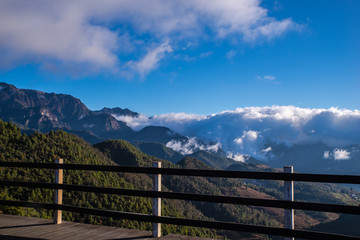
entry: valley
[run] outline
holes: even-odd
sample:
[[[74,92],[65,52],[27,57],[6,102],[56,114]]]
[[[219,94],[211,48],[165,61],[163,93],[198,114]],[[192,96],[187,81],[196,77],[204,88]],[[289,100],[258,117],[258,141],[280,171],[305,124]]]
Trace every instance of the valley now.
[[[344,173],[357,174],[359,168],[351,168],[341,162],[331,161],[337,150],[324,144],[299,145],[289,146],[278,144],[271,147],[272,153],[280,157],[267,162],[248,155],[244,156],[244,161],[237,161],[216,143],[191,136],[184,136],[164,126],[148,126],[137,131],[128,126],[126,122],[119,121],[112,115],[121,115],[136,118],[139,114],[128,109],[114,108],[107,108],[97,111],[91,111],[79,100],[69,95],[39,92],[40,91],[18,89],[9,84],[1,83],[0,100],[1,123],[0,161],[52,162],[57,158],[62,158],[69,163],[149,167],[153,161],[161,161],[164,168],[215,169],[262,172],[280,172],[284,164],[289,163],[284,159],[290,159],[297,172],[317,172],[326,165],[332,168],[326,173]],[[264,207],[251,207],[228,204],[218,204],[190,201],[164,200],[164,215],[209,220],[226,221],[266,226],[283,226],[284,210]],[[268,199],[283,199],[283,182],[277,181],[206,178],[196,177],[163,176],[163,186],[166,191],[209,194]],[[152,210],[149,199],[108,195],[107,194],[65,193],[64,202],[73,205],[133,212],[148,213]],[[358,192],[346,186],[331,184],[295,183],[295,200],[339,204],[359,205]],[[97,186],[149,190],[151,186],[151,176],[136,174],[105,174],[97,173],[85,174],[67,171],[65,181],[70,184],[81,184]],[[326,229],[335,224],[348,221],[346,215],[314,212],[296,211],[295,223],[296,229]],[[4,199],[47,202],[51,202],[53,195],[52,191],[43,190],[17,189],[12,187],[1,189],[0,196]],[[255,235],[205,229],[167,225],[163,230],[164,234],[171,233],[186,234],[194,236],[236,238],[240,236],[250,239]],[[124,220],[116,220],[70,213],[64,216],[66,220],[96,224],[100,222],[106,225],[150,230],[150,224]],[[1,179],[33,180],[47,182],[52,181],[46,170],[35,171],[0,169]],[[10,207],[0,207],[3,213],[48,218],[52,215],[49,211]],[[354,152],[350,161],[355,167],[359,163],[357,154],[359,147],[355,144],[341,149]],[[186,145],[188,151],[178,151]],[[328,157],[324,159],[323,152],[328,152]],[[355,229],[346,232],[357,234]]]

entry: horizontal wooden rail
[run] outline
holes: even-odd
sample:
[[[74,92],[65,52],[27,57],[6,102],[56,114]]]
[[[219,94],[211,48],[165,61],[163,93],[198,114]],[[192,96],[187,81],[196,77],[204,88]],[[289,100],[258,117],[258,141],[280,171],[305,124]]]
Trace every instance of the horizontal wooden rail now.
[[[65,205],[42,203],[37,203],[21,201],[0,200],[0,205],[24,207],[47,209],[48,210],[60,210],[107,217],[119,218],[123,219],[150,222],[181,225],[188,226],[209,228],[240,231],[252,233],[256,233],[289,237],[316,239],[322,239],[337,240],[341,239],[348,240],[359,240],[359,237],[355,237],[337,234],[333,234],[309,231],[301,230],[295,230],[261,226],[257,226],[237,223],[229,222],[210,221],[185,219],[169,217],[148,215],[144,214],[103,210],[88,208]]]
[[[36,188],[59,189],[73,191],[91,192],[95,193],[112,194],[132,196],[155,198],[161,198],[185,200],[210,202],[247,205],[265,207],[292,209],[340,213],[347,214],[355,214],[360,215],[360,207],[356,206],[329,204],[306,202],[301,202],[297,201],[293,202],[284,200],[264,199],[252,198],[246,198],[230,196],[206,195],[170,192],[161,192],[141,190],[123,189],[103,187],[86,186],[80,185],[59,184],[53,183],[31,182],[14,181],[0,180],[0,186],[8,186],[27,187]]]
[[[56,183],[24,182],[18,181],[0,180],[0,186],[9,186],[39,188],[45,188],[58,190],[81,191],[97,193],[122,195],[144,197],[149,197],[154,200],[163,198],[222,203],[248,205],[260,207],[270,207],[288,209],[293,209],[330,212],[360,215],[360,206],[354,206],[293,201],[288,199],[284,200],[264,199],[246,198],[231,196],[225,196],[181,193],[154,191],[137,190],[102,187],[73,185]],[[272,180],[279,180],[292,183],[294,181],[312,182],[343,183],[360,184],[360,176],[344,175],[310,174],[275,172],[226,171],[222,170],[201,170],[191,169],[135,167],[71,164],[41,163],[15,162],[0,162],[0,167],[34,168],[60,170],[77,170],[119,172],[150,174],[161,178],[161,174],[168,175],[227,178],[238,178]],[[281,236],[314,239],[360,239],[359,237],[346,236],[337,234],[323,233],[299,230],[294,230],[293,227],[287,228],[277,228],[261,226],[256,226],[229,222],[207,221],[164,217],[159,214],[149,215],[85,208],[54,203],[53,204],[0,200],[0,205],[16,206],[47,209],[59,212],[64,211],[69,211],[102,216],[157,223],[173,224],[190,226],[222,229]]]
[[[225,178],[244,178],[251,179],[274,180],[291,181],[314,182],[360,184],[360,176],[354,175],[342,175],[320,174],[287,173],[281,172],[263,172],[241,171],[210,170],[187,169],[169,168],[134,167],[120,166],[115,166],[72,164],[61,164],[61,165],[53,163],[40,163],[18,162],[0,162],[0,167],[14,167],[29,168],[52,169],[77,170],[99,171],[118,172],[149,174],[179,175],[184,176],[210,177]]]

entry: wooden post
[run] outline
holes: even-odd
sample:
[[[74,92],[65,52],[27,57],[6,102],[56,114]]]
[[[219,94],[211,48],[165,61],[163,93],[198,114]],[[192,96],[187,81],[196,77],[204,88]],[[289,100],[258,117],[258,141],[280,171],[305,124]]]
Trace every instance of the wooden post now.
[[[161,216],[161,198],[153,198],[152,213],[155,216]],[[154,174],[153,177],[153,191],[161,191],[161,174]],[[161,237],[161,223],[153,223],[152,226],[153,224],[152,236],[155,237]],[[152,165],[155,168],[161,168],[161,162],[153,162]]]
[[[62,204],[62,194],[63,190],[61,189],[55,189],[54,196],[54,203],[57,204]],[[63,169],[57,169],[59,170],[55,170],[55,183],[59,184],[63,184]],[[54,223],[57,224],[61,224],[62,220],[62,210],[54,210]],[[63,159],[59,159],[55,160],[55,163],[59,164],[63,164]]]
[[[284,199],[288,201],[294,201],[294,188],[293,181],[284,181]],[[284,223],[284,227],[288,229],[294,229],[294,209],[285,209]],[[284,172],[287,173],[293,173],[293,166],[284,166]],[[293,236],[289,238],[285,238],[285,239],[290,240],[294,240]]]

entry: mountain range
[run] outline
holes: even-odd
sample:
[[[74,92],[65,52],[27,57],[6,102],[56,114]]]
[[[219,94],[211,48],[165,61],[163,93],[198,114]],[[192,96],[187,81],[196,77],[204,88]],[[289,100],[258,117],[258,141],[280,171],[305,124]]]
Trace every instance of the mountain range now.
[[[19,89],[12,85],[5,83],[0,83],[0,118],[4,121],[13,123],[19,126],[24,132],[29,134],[36,131],[45,133],[51,130],[61,129],[65,131],[79,136],[92,144],[98,143],[110,139],[123,139],[132,142],[142,150],[147,153],[175,163],[185,156],[165,146],[171,141],[187,142],[188,138],[177,133],[168,128],[159,126],[149,126],[145,127],[138,132],[127,126],[125,122],[117,120],[114,116],[121,116],[138,117],[139,113],[134,112],[126,108],[105,108],[96,111],[92,111],[85,106],[80,100],[70,95],[63,94],[47,93],[35,90]],[[236,162],[223,156],[219,156],[203,151],[192,153],[197,156],[212,167],[223,169]],[[213,164],[209,158],[212,158]]]
[[[271,162],[261,161],[251,156],[246,156],[246,161],[234,161],[218,144],[193,137],[184,136],[164,126],[147,126],[137,131],[128,126],[126,122],[119,120],[118,116],[137,118],[139,114],[128,109],[114,108],[104,108],[98,111],[90,111],[80,100],[68,95],[42,92],[33,90],[18,89],[10,84],[0,83],[0,115],[2,120],[10,123],[0,122],[2,134],[0,139],[1,159],[9,161],[48,161],[58,155],[75,163],[108,164],[115,164],[131,166],[150,166],[152,161],[162,161],[165,167],[172,167],[199,169],[218,169],[252,171],[282,171],[277,167],[281,167],[285,159],[291,159],[298,169],[320,169],[326,166],[355,174],[358,169],[353,169],[348,165],[340,165],[345,162],[358,166],[360,146],[355,144],[339,149],[322,143],[288,145],[279,143],[271,145],[271,151],[274,156]],[[199,178],[187,178],[175,176],[164,176],[164,187],[171,191],[193,193],[218,194],[271,199],[282,199],[282,183],[277,181]],[[174,215],[189,217],[195,214],[197,218],[225,221],[232,221],[270,226],[278,226],[282,224],[283,210],[264,208],[251,208],[240,206],[194,202],[185,203],[166,201],[167,211]],[[295,187],[296,200],[343,204],[358,204],[357,199],[350,197],[357,192],[345,187],[329,184],[298,183]],[[331,228],[333,220],[344,221],[339,214],[300,212],[296,214],[298,228]],[[102,179],[98,176],[83,176],[92,180],[96,184],[104,182],[110,185],[115,178],[119,183],[140,188],[150,188],[151,179],[147,176],[142,176],[124,174],[120,176],[115,175],[108,179]],[[15,194],[11,192],[10,196],[15,199],[36,200],[36,195],[23,192]],[[95,223],[99,219],[84,219],[79,216],[68,215],[67,219]],[[84,196],[68,196],[77,204],[87,204]],[[191,234],[202,236],[212,236],[212,232],[195,229]],[[240,238],[236,233],[220,232],[217,234]],[[20,208],[19,214],[39,216],[38,212],[23,212]],[[136,207],[141,209],[149,203],[138,200]],[[30,173],[15,172],[10,176],[26,176]],[[186,229],[171,229],[165,231],[185,233]],[[72,134],[77,135],[93,145],[91,146]],[[338,157],[347,159],[347,161],[333,161]],[[90,200],[97,203],[101,201],[92,196]],[[73,181],[84,181],[72,175]],[[148,229],[148,226],[136,226],[131,227]],[[353,233],[356,227],[348,225]],[[20,127],[23,135],[12,123]],[[7,172],[0,172],[0,175],[8,176]],[[127,199],[115,199],[127,203]],[[11,210],[5,208],[0,210],[7,212]],[[352,152],[351,158],[345,153]],[[0,195],[7,195],[1,191]],[[182,148],[186,145],[187,151]],[[115,223],[108,221],[110,225]]]
[[[312,114],[302,128],[293,126],[301,124],[301,110],[290,108],[295,113],[290,126],[284,118],[281,111],[290,111],[288,108],[241,109],[234,112],[226,112],[208,117],[196,117],[196,120],[183,118],[182,128],[187,125],[187,130],[180,134],[167,126],[173,126],[177,130],[177,126],[171,123],[180,121],[176,118],[172,120],[161,119],[157,116],[145,120],[150,123],[139,129],[133,127],[132,122],[141,120],[141,114],[125,108],[104,108],[100,110],[92,111],[78,99],[70,95],[43,92],[34,90],[19,89],[10,84],[0,82],[0,118],[4,121],[13,123],[19,126],[24,133],[41,132],[45,133],[51,130],[61,129],[65,131],[79,136],[92,144],[114,139],[121,139],[129,141],[145,153],[176,163],[185,156],[194,157],[211,167],[221,169],[226,169],[240,162],[262,162],[272,167],[279,168],[285,165],[293,165],[296,171],[302,172],[323,173],[360,174],[360,145],[357,139],[357,119],[351,115],[347,117],[355,129],[352,131],[344,129],[348,132],[355,132],[348,137],[338,130],[341,142],[335,143],[333,122],[340,121],[335,113],[318,111]],[[352,139],[351,144],[346,145],[346,141],[341,139]],[[319,138],[317,131],[324,136],[332,136]],[[270,121],[272,117],[280,120]],[[266,117],[260,118],[255,117],[259,115]]]
[[[80,136],[91,143],[100,142],[107,139],[125,139],[131,141],[148,141],[161,143],[165,144],[172,139],[181,140],[187,139],[167,128],[163,127],[146,127],[139,131],[135,131],[131,128],[127,126],[125,122],[119,121],[112,115],[137,117],[139,114],[128,109],[114,108],[105,108],[96,111],[92,111],[85,106],[80,100],[70,95],[49,93],[33,90],[19,89],[12,85],[5,83],[0,83],[0,114],[3,121],[11,122],[16,124],[24,131],[29,132],[33,131],[46,132],[56,129],[62,129]]]
[[[213,169],[201,161],[193,157],[185,157],[179,160],[176,164],[147,155],[125,140],[108,140],[91,146],[83,140],[73,135],[60,130],[54,131],[44,134],[36,132],[30,135],[22,134],[19,128],[12,124],[0,121],[0,161],[45,162],[52,162],[57,158],[63,158],[66,163],[149,167],[153,161],[162,161],[162,165],[167,168]],[[248,224],[271,226],[281,226],[283,219],[283,210],[263,207],[253,207],[234,204],[221,204],[193,201],[168,200],[164,198],[164,215],[197,219],[238,222]],[[252,180],[173,176],[164,175],[162,182],[164,191],[234,196],[271,199],[282,199],[283,184],[279,181]],[[109,194],[100,194],[66,191],[64,195],[64,203],[70,205],[91,207],[134,212],[149,213],[151,209],[150,199]],[[68,184],[72,184],[147,190],[151,189],[152,183],[151,176],[143,174],[90,172],[83,171],[79,172],[69,171],[65,174],[65,179]],[[344,187],[330,184],[296,183],[295,188],[295,195],[298,200],[342,204],[356,204],[355,200],[350,197],[355,192]],[[0,199],[42,202],[51,202],[53,198],[53,191],[46,189],[38,189],[16,188],[0,188]],[[53,173],[49,170],[20,169],[16,168],[0,168],[0,179],[23,181],[52,182]],[[119,220],[67,212],[63,215],[65,220],[108,225],[144,229],[150,229],[152,224],[133,221]],[[326,228],[326,222],[336,220],[343,221],[339,214],[334,214],[297,211],[296,216],[296,224],[299,229],[314,227],[322,223],[319,227]],[[191,228],[166,224],[163,229],[164,234],[171,232],[192,235],[214,237],[215,231],[207,229]],[[0,206],[0,211],[7,214],[15,214],[49,218],[52,211],[40,211],[36,209]],[[240,163],[232,165],[228,170],[263,171],[281,171],[258,163]],[[265,237],[226,231],[216,231],[217,235],[226,236],[232,239],[269,239]],[[357,224],[349,224],[347,230],[347,234],[356,233]],[[339,226],[331,227],[337,229],[342,230]]]

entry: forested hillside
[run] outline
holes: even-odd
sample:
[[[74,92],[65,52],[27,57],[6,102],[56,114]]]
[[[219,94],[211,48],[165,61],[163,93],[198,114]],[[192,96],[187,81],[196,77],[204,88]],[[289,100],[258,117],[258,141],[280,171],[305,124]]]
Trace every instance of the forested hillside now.
[[[110,140],[91,146],[83,140],[71,134],[61,131],[52,131],[47,134],[35,133],[28,136],[21,133],[19,128],[12,124],[0,121],[0,161],[51,162],[58,158],[63,158],[65,163],[74,163],[104,165],[151,166],[152,161],[163,161],[163,167],[174,168],[212,169],[204,163],[196,158],[188,157],[181,160],[176,164],[145,154],[129,143],[122,140]],[[221,204],[163,199],[163,215],[196,219],[211,219],[269,226],[282,226],[283,210],[267,208],[241,206],[229,204]],[[164,175],[162,184],[165,191],[235,196],[255,198],[282,199],[282,181],[268,181],[214,178],[171,176]],[[151,213],[151,199],[102,194],[72,192],[64,191],[64,204],[103,209],[145,213]],[[92,172],[88,171],[64,171],[64,183],[97,186],[136,189],[151,189],[151,176],[142,174]],[[347,195],[346,189],[331,185],[300,183],[295,185],[295,199],[305,201],[328,202],[344,204],[350,203],[349,199],[342,197]],[[53,199],[53,190],[47,190],[20,188],[0,188],[0,199],[20,200],[51,203]],[[151,229],[150,223],[114,219],[64,212],[64,219],[95,224],[102,224],[143,229]],[[0,178],[30,181],[54,182],[54,175],[52,170],[37,170],[0,168]],[[308,228],[338,218],[338,214],[331,214],[297,211],[295,220],[298,228]],[[192,235],[214,237],[216,232],[208,229],[192,228],[164,224],[163,230],[164,234],[171,232]],[[53,215],[50,211],[1,206],[0,210],[6,213],[49,218]],[[231,166],[228,170],[277,171],[259,163],[239,163]],[[221,235],[244,237],[249,235],[227,232],[217,232]]]
[[[254,198],[283,199],[283,185],[282,181],[249,180],[235,179],[170,176],[165,175],[162,182],[164,191],[169,191],[189,193],[208,194],[247,197]],[[201,202],[191,202],[195,207],[203,213],[206,217],[221,221],[230,221],[251,224],[269,226],[282,226],[284,213],[282,209],[240,206],[229,204],[220,204]],[[295,196],[296,200],[344,204],[352,204],[355,203],[348,198],[346,198],[349,189],[330,184],[295,183]],[[121,165],[136,166],[151,166],[151,162],[158,159],[143,153],[127,142],[122,140],[110,140],[94,145],[111,159]],[[319,212],[312,212],[296,211],[295,219],[297,228],[308,228],[323,222],[332,221],[340,216],[337,214],[331,214]],[[164,167],[169,167],[197,169],[213,169],[201,161],[192,157],[187,157],[174,164],[167,161],[163,161]],[[254,161],[251,163],[238,163],[231,166],[228,170],[241,170],[262,172],[263,171],[280,171]],[[132,183],[141,182],[150,189],[151,183],[151,179],[145,175],[136,175],[128,175],[127,179]],[[244,237],[247,235],[227,232],[225,234],[231,237]]]
[[[65,163],[93,164],[100,165],[116,165],[108,157],[79,138],[75,136],[62,131],[51,132],[47,134],[35,133],[29,136],[21,133],[19,128],[12,124],[0,121],[0,161],[48,162],[53,162],[57,158],[63,158]],[[64,191],[64,204],[102,209],[144,213],[151,213],[151,202],[149,198],[130,197],[114,195]],[[135,177],[129,182],[130,175],[100,172],[82,171],[64,171],[64,183],[73,184],[134,189],[141,187],[141,182],[137,182]],[[0,198],[6,200],[19,200],[52,203],[53,199],[53,190],[47,190],[9,187],[0,189]],[[63,216],[64,220],[85,222],[86,223],[112,225],[125,227],[151,230],[151,223],[106,218],[95,216],[64,212]],[[0,179],[28,181],[54,182],[54,174],[52,170],[37,170],[5,168],[0,168]],[[190,217],[200,219],[208,219],[191,204],[179,202],[170,205],[164,204],[163,210],[165,216]],[[192,228],[163,224],[163,234],[170,232],[209,237],[214,236],[214,232],[207,229]],[[27,208],[0,206],[1,212],[21,215],[51,218],[53,212],[44,210],[38,210]]]

